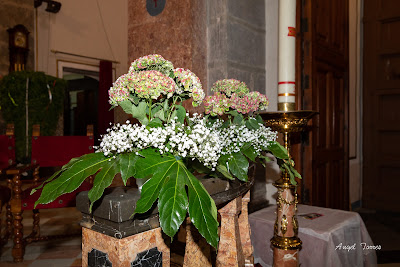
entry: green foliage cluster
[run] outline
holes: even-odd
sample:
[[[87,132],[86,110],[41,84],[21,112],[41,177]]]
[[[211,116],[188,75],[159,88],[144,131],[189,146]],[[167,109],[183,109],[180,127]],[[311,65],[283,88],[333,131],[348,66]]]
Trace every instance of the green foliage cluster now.
[[[29,146],[27,155],[30,155],[30,138],[33,124],[40,124],[41,135],[54,135],[59,117],[63,109],[64,93],[66,86],[66,81],[46,74],[42,72],[24,71],[20,71],[11,73],[0,80],[0,106],[2,115],[6,123],[13,123],[15,128],[16,144],[16,158],[17,162],[22,162],[28,160],[25,158],[26,152],[26,89],[28,81],[28,99],[29,139],[28,137]]]

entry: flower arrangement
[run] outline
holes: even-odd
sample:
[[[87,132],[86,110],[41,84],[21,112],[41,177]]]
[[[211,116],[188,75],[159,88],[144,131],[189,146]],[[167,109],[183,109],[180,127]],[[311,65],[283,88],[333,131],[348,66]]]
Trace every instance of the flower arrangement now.
[[[171,237],[175,235],[188,213],[193,224],[210,245],[218,247],[218,232],[217,209],[214,202],[202,184],[195,176],[195,172],[232,180],[237,178],[245,183],[248,179],[249,162],[264,161],[270,160],[265,153],[272,153],[277,159],[281,169],[289,172],[294,184],[294,177],[301,177],[294,168],[286,150],[276,140],[277,133],[264,126],[262,119],[256,112],[267,108],[268,102],[267,97],[257,92],[251,92],[243,82],[231,79],[227,79],[216,82],[212,88],[215,94],[206,98],[199,78],[189,70],[181,68],[174,69],[173,64],[159,55],[150,55],[139,58],[132,63],[128,73],[118,78],[109,91],[109,102],[114,106],[121,106],[123,110],[139,121],[139,124],[117,124],[111,127],[103,137],[97,151],[72,160],[35,190],[43,187],[42,194],[35,204],[52,202],[60,195],[75,191],[88,176],[96,174],[92,189],[87,193],[92,206],[103,194],[106,187],[110,186],[116,174],[120,172],[124,185],[130,177],[146,181],[141,188],[141,196],[133,213],[144,213],[151,209],[157,200],[161,227],[164,232]],[[182,105],[182,101],[191,98],[193,106],[204,104],[206,115],[194,114],[190,116]]]

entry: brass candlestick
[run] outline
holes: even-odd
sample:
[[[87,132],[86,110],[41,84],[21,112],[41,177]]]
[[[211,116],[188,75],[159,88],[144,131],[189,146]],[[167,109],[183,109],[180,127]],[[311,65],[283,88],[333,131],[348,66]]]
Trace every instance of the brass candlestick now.
[[[277,218],[274,227],[274,235],[270,242],[274,248],[274,266],[298,266],[298,252],[301,247],[302,243],[298,236],[298,224],[296,215],[298,199],[297,201],[296,185],[291,184],[289,174],[285,171],[283,171],[280,178],[273,184],[278,190],[278,195],[276,200],[277,206]],[[296,132],[300,132],[304,130],[310,118],[318,112],[311,111],[278,111],[276,112],[264,112],[260,114],[264,121],[266,126],[271,127],[272,130],[283,133],[284,142],[284,146],[287,150],[290,158],[290,134]]]

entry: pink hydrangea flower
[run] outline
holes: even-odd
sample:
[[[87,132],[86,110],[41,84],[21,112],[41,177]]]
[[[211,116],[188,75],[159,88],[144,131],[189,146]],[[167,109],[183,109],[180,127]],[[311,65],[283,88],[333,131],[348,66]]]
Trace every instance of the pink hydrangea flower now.
[[[132,73],[144,70],[156,70],[168,76],[173,69],[173,64],[169,61],[165,59],[160,55],[156,54],[151,54],[153,55],[149,55],[141,57],[132,62],[131,67],[130,65],[129,73]]]
[[[225,80],[220,80],[215,83],[212,88],[212,91],[217,92],[212,96],[207,97],[205,101],[205,110],[207,114],[216,115],[221,115],[231,109],[243,114],[248,114],[248,113],[267,109],[268,105],[268,100],[266,96],[256,91],[250,93],[249,90],[245,83],[234,79],[223,79]]]
[[[211,91],[218,92],[222,92],[227,96],[229,97],[234,93],[241,95],[247,94],[250,91],[245,83],[235,79],[222,79],[224,80],[219,80],[212,85]]]
[[[117,106],[119,101],[120,102],[128,99],[130,94],[128,88],[128,84],[127,75],[125,74],[121,76],[113,83],[113,85],[109,90],[108,92],[109,96],[109,103],[114,106]]]
[[[137,72],[132,74],[130,83],[134,89],[134,93],[135,92],[139,98],[152,99],[158,99],[162,95],[166,95],[169,99],[173,95],[177,87],[173,79],[156,70],[150,70],[148,71],[143,71]]]
[[[174,74],[176,78],[178,84],[183,90],[179,89],[178,94],[183,94],[181,93],[188,92],[190,97],[194,98],[192,103],[195,107],[201,104],[205,96],[205,94],[202,88],[202,85],[199,78],[192,72],[189,70],[182,68],[178,68],[174,69]]]
[[[206,114],[210,114],[213,116],[219,115],[223,115],[225,112],[229,111],[230,105],[230,101],[224,94],[217,92],[213,94],[215,95],[209,96],[207,97],[204,103],[205,111]]]

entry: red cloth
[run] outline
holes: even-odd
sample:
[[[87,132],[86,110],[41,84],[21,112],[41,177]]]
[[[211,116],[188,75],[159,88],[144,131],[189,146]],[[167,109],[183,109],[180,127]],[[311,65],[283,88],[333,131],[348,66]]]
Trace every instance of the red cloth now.
[[[112,76],[112,62],[108,61],[100,61],[99,83],[98,100],[98,129],[97,134],[101,135],[105,134],[110,122],[113,123],[114,121],[114,111],[110,110],[111,106],[108,101],[109,97],[108,92],[113,83]]]
[[[31,163],[40,165],[42,167],[49,167],[62,166],[69,162],[73,158],[79,157],[85,154],[92,153],[94,152],[93,146],[94,144],[93,137],[85,136],[40,136],[36,137],[32,137],[32,142]]]
[[[92,188],[92,184],[86,181],[84,181],[78,189],[70,193],[62,195],[52,202],[47,204],[41,204],[37,205],[35,209],[47,209],[53,208],[76,207],[76,194],[83,191],[87,191]],[[31,190],[36,187],[30,187],[22,192],[22,210],[30,210],[34,209],[34,203],[39,199],[42,189],[38,190],[34,194],[30,195]]]
[[[93,136],[37,136],[32,138],[31,163],[33,164],[37,164],[41,167],[51,167],[62,166],[69,162],[73,158],[79,157],[86,154],[95,152],[93,147],[94,143]],[[75,199],[78,192],[90,190],[92,186],[91,184],[85,181],[78,189],[70,193],[62,195],[54,201],[45,205],[41,204],[36,207],[36,209],[70,207],[75,206]],[[39,190],[30,196],[31,191],[34,187],[22,191],[22,210],[32,210],[35,202],[40,196],[42,190]]]
[[[3,169],[15,163],[15,140],[14,136],[0,135],[0,169]]]

